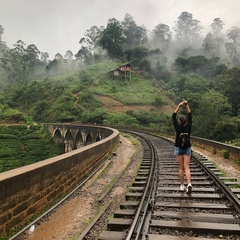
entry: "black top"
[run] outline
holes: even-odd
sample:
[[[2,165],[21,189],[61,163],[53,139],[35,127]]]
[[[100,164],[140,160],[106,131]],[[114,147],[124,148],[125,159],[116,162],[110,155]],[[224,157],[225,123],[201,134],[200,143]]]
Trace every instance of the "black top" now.
[[[177,113],[174,112],[172,115],[172,119],[174,127],[176,132],[175,143],[175,147],[180,147],[179,139],[181,132],[187,132],[188,134],[189,141],[190,143],[190,138],[192,123],[192,117],[191,112],[187,114],[187,124],[183,125],[185,126],[181,126],[178,124],[177,117]],[[191,142],[190,144],[189,148],[191,146]]]

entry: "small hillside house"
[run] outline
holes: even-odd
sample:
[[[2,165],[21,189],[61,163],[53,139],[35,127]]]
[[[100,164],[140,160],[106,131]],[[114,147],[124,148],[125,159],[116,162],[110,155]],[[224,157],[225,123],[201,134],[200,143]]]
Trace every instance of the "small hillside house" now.
[[[127,64],[124,64],[115,69],[110,70],[108,73],[109,74],[112,76],[123,76],[126,78],[124,79],[129,78],[131,81],[131,77],[132,65],[129,63],[125,63]]]

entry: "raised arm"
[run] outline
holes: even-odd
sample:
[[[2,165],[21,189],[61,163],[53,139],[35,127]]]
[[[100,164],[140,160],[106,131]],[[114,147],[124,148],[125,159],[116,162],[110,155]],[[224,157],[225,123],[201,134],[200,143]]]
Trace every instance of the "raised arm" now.
[[[187,113],[190,113],[191,111],[187,101],[185,100],[183,101],[185,101],[184,105],[185,103]]]
[[[176,112],[176,115],[181,107],[182,106],[185,104],[189,105],[187,103],[187,101],[183,100],[184,101],[180,102],[174,111],[175,114]]]

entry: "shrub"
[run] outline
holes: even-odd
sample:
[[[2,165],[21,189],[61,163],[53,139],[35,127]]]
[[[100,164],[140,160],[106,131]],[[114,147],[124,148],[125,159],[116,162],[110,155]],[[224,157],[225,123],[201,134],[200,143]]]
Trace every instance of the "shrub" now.
[[[229,157],[229,151],[225,149],[220,152],[222,152],[222,156],[226,159],[230,158]]]
[[[163,101],[161,97],[156,97],[155,100],[154,105],[158,107],[162,106],[163,105]]]
[[[104,124],[114,126],[138,126],[139,123],[138,122],[136,118],[132,116],[130,116],[125,113],[121,113],[115,112],[117,113],[113,113],[109,114],[106,120],[104,120]]]
[[[211,154],[216,154],[216,149],[214,147],[211,152],[213,153]]]
[[[104,120],[108,117],[108,114],[106,110],[102,108],[99,108],[94,111],[88,110],[84,111],[82,115],[82,122],[86,123],[90,123],[103,124]]]

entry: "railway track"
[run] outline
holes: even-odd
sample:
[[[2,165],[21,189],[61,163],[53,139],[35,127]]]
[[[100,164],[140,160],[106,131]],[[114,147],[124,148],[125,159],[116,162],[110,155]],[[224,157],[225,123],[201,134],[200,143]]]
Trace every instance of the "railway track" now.
[[[145,240],[181,240],[186,239],[190,240],[217,239],[240,239],[240,216],[239,183],[233,178],[225,178],[218,169],[216,169],[212,163],[200,155],[194,153],[190,165],[193,189],[190,195],[179,191],[178,167],[173,152],[173,145],[168,141],[155,136],[143,133],[133,133],[145,139],[144,147],[144,157],[137,176],[125,198],[127,200],[121,203],[118,210],[115,211],[113,218],[109,220],[106,230],[103,231],[97,239],[102,240],[138,239]]]
[[[78,239],[120,240],[124,239],[128,240],[132,239],[151,240],[181,240],[230,239],[240,239],[240,194],[239,183],[237,179],[224,177],[219,170],[215,168],[213,164],[201,155],[194,153],[190,165],[192,176],[193,189],[191,195],[179,191],[178,167],[173,152],[173,144],[169,141],[150,134],[135,132],[130,132],[132,135],[137,136],[142,143],[143,149],[143,158],[136,177],[125,196],[125,201],[121,202],[116,210],[110,211],[112,200],[107,202],[100,213],[96,217],[93,221],[84,231]],[[29,225],[10,239],[24,239],[24,232],[29,229]],[[94,228],[105,225],[104,230],[98,229],[94,234]],[[103,198],[107,197],[108,192],[98,201],[103,202]],[[41,216],[35,223],[48,214]],[[102,220],[103,216],[111,220]],[[50,211],[55,211],[53,207]]]
[[[94,236],[99,235],[98,228],[100,232],[106,222],[105,218],[108,218],[116,208],[116,204],[119,204],[126,188],[131,184],[133,178],[132,173],[135,173],[138,166],[142,158],[142,147],[137,143],[135,148],[127,149],[128,153],[124,154],[120,153],[129,145],[124,140],[123,144],[120,140],[121,145],[117,151],[112,153],[106,161],[87,177],[84,181],[79,183],[70,193],[48,210],[17,232],[15,232],[13,236],[4,238],[5,239],[13,240],[34,239],[45,239],[47,240],[51,238],[62,239],[66,239],[66,236],[72,235],[68,229],[62,236],[59,232],[64,231],[64,227],[55,226],[57,222],[64,225],[65,219],[68,224],[73,224],[72,221],[68,221],[71,216],[74,218],[78,218],[78,214],[76,217],[71,210],[71,208],[75,208],[77,198],[82,204],[84,199],[86,199],[86,208],[92,208],[93,215],[98,214],[93,218],[91,218],[91,222],[87,228],[82,232],[82,227],[77,231],[75,226],[72,233],[74,239],[81,234],[85,240],[86,234],[89,239],[95,239]],[[71,213],[66,218],[61,216],[61,212],[67,211],[67,203]],[[85,219],[77,220],[78,223],[85,224],[89,223],[89,218],[85,216]],[[80,210],[79,214],[87,216],[88,211],[85,212]],[[54,228],[53,231],[48,231],[50,227]],[[88,202],[92,202],[92,206],[88,206]],[[45,223],[47,223],[47,227],[44,227]],[[85,207],[83,203],[81,207]],[[119,160],[122,166],[119,165]],[[89,185],[88,189],[85,188]],[[53,232],[56,230],[56,234]],[[98,177],[100,181],[97,180]]]

